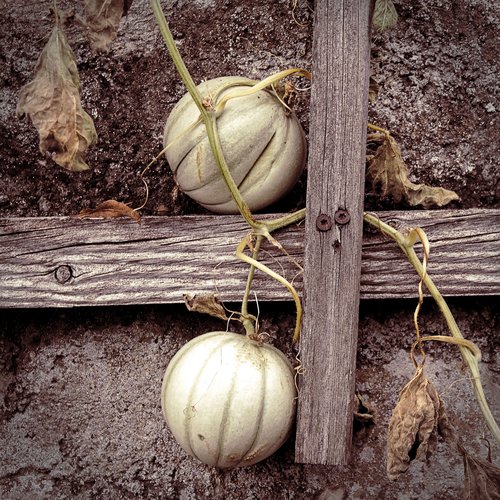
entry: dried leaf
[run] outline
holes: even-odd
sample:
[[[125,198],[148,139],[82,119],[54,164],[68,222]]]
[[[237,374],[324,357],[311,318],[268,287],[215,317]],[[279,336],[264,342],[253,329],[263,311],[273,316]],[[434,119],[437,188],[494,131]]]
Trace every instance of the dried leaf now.
[[[108,200],[101,203],[94,209],[83,209],[78,215],[79,218],[109,218],[130,217],[140,223],[140,214],[126,204],[113,200]]]
[[[53,31],[37,62],[34,80],[22,88],[16,112],[18,115],[29,114],[39,134],[39,145],[41,153],[49,153],[54,161],[59,165],[71,171],[81,171],[89,168],[84,159],[84,154],[90,145],[96,142],[97,136],[92,119],[82,108],[79,95],[80,83],[74,55],[62,30],[57,25]]]
[[[378,148],[375,155],[371,160],[368,167],[367,176],[374,188],[380,187],[382,196],[390,195],[397,204],[403,199],[412,206],[421,205],[425,208],[431,208],[435,206],[443,206],[454,200],[460,199],[455,192],[438,187],[432,187],[422,184],[414,184],[408,178],[409,172],[407,166],[402,158],[400,148],[392,137],[389,136]]]
[[[409,183],[407,197],[407,201],[412,206],[416,206],[420,205],[427,209],[436,206],[443,206],[454,200],[458,200],[459,196],[455,192],[439,187],[432,187],[422,184],[415,184]]]
[[[133,0],[84,0],[86,19],[86,26],[89,32],[89,36],[92,50],[97,51],[106,51],[109,47],[116,37],[121,18],[126,15]]]
[[[218,298],[218,297],[212,294],[203,294],[191,295],[185,294],[183,297],[188,310],[204,314],[207,314],[224,320],[228,320],[225,310]]]
[[[380,88],[380,86],[378,82],[371,76],[370,75],[369,84],[369,91],[368,98],[370,103],[372,103],[376,101]]]
[[[465,477],[464,490],[464,500],[496,500],[500,499],[500,468],[491,463],[479,458],[474,457],[464,450],[463,456]]]
[[[373,16],[372,22],[375,30],[380,33],[390,29],[396,25],[398,18],[397,12],[393,3],[392,0],[376,0]]]
[[[362,436],[367,434],[369,430],[374,424],[374,417],[372,409],[363,401],[360,395],[356,394],[355,395],[353,421],[353,431],[356,435],[356,439],[362,439]]]
[[[373,423],[374,420],[373,411],[364,401],[359,394],[355,394],[355,404],[354,419],[358,422],[364,424]]]
[[[415,375],[402,391],[398,402],[394,410],[389,424],[387,440],[387,471],[389,479],[394,480],[407,471],[413,459],[426,460],[434,450],[437,440],[437,429],[440,412],[441,403],[438,393],[432,384],[425,376],[422,367],[418,367]]]
[[[449,444],[453,445],[462,456],[464,467],[464,494],[463,498],[466,500],[500,500],[500,468],[488,461],[481,458],[475,457],[466,450],[455,428],[443,407],[440,413],[439,424],[439,432]]]

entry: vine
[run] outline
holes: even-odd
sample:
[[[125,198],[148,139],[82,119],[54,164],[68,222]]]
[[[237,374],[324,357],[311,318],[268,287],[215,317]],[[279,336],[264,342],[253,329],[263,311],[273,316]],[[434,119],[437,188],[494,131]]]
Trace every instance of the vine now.
[[[302,309],[298,294],[293,286],[283,277],[258,261],[259,251],[264,238],[279,246],[271,235],[273,231],[303,220],[306,213],[305,209],[271,220],[256,220],[241,195],[228,167],[223,153],[217,128],[217,118],[223,111],[228,99],[248,94],[273,85],[285,77],[295,75],[311,77],[307,71],[296,68],[284,71],[258,82],[242,82],[243,85],[250,85],[248,90],[233,93],[218,101],[218,95],[208,103],[200,93],[190,75],[175,44],[170,30],[158,0],[150,0],[151,6],[172,59],[187,89],[200,112],[200,119],[206,128],[207,135],[214,157],[227,186],[242,216],[250,227],[251,231],[239,244],[235,254],[238,258],[249,264],[249,271],[241,309],[239,316],[248,336],[253,338],[257,333],[255,316],[248,313],[248,300],[255,269],[261,270],[284,285],[291,293],[295,301],[297,316],[293,342],[299,340]],[[475,395],[487,425],[496,440],[500,443],[500,430],[494,419],[485,397],[481,382],[478,364],[480,357],[478,349],[470,342],[465,340],[446,302],[426,271],[426,264],[429,252],[429,244],[423,230],[419,228],[413,229],[404,234],[391,227],[372,214],[364,213],[364,221],[395,241],[420,277],[419,292],[419,303],[415,312],[414,319],[417,335],[416,343],[422,359],[422,364],[417,364],[412,347],[411,355],[416,366],[421,367],[425,360],[424,341],[438,341],[452,343],[458,346],[462,356],[470,371]],[[438,306],[447,323],[452,337],[432,336],[420,336],[418,328],[418,314],[423,299],[422,284],[426,287]],[[371,129],[382,133],[384,141],[394,150],[389,132],[374,125],[368,125]],[[418,240],[422,241],[424,248],[424,264],[420,261],[413,247]],[[251,257],[243,252],[248,247],[253,252]]]

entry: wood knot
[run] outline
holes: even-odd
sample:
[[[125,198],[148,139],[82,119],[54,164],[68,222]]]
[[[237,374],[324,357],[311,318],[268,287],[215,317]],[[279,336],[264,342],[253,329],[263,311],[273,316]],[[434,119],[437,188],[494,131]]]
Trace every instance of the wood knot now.
[[[61,265],[56,268],[54,272],[55,278],[58,282],[62,284],[66,283],[71,280],[73,276],[73,272],[72,268],[68,265]]]

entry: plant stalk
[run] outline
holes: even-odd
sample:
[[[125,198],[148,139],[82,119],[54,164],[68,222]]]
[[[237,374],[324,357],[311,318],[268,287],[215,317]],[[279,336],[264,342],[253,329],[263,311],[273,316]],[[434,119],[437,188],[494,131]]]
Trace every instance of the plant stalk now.
[[[364,217],[365,222],[366,222],[394,240],[401,249],[417,272],[436,303],[446,321],[451,334],[455,338],[463,340],[464,338],[445,300],[430,277],[425,271],[422,264],[413,247],[413,242],[409,242],[405,236],[398,231],[371,214],[365,212]],[[486,400],[480,377],[479,367],[477,358],[471,350],[463,345],[459,344],[460,352],[472,375],[472,383],[475,394],[487,425],[497,442],[500,443],[500,429],[493,416]]]
[[[302,310],[300,299],[294,287],[282,276],[272,270],[264,264],[245,254],[244,251],[248,243],[248,235],[239,244],[236,251],[236,256],[241,260],[251,265],[267,274],[271,277],[278,281],[289,290],[295,302],[296,308],[296,324],[292,341],[292,343],[296,343],[299,339],[301,326]]]
[[[255,272],[255,266],[251,263],[249,270],[247,281],[241,308],[241,321],[246,330],[246,334],[249,338],[255,335],[255,328],[254,323],[256,320],[255,316],[248,314],[248,303],[251,286]],[[252,259],[257,260],[262,242],[264,237],[261,235],[257,236],[255,245],[253,251]]]
[[[168,51],[181,78],[202,116],[204,123],[208,118],[208,114],[206,109],[203,104],[203,98],[189,72],[176,45],[161,7],[159,0],[150,0],[150,5],[155,16],[158,26],[166,44]]]
[[[208,139],[216,161],[234,200],[241,214],[248,224],[254,229],[259,228],[262,224],[257,221],[255,221],[245,201],[244,201],[230,172],[224,157],[217,131],[216,122],[216,114],[215,110],[207,109],[203,102],[203,97],[197,88],[177,48],[160,4],[158,0],[150,0],[150,4],[157,21],[160,31],[163,37],[170,55],[179,74],[188,91],[200,112],[201,118],[206,128]]]

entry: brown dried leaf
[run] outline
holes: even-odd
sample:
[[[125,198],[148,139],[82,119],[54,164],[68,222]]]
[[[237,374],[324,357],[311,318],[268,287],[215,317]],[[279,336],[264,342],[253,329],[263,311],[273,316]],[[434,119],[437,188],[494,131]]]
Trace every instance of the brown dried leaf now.
[[[73,53],[62,30],[57,25],[53,31],[37,62],[34,80],[22,88],[16,112],[18,115],[29,114],[39,134],[39,145],[41,153],[49,153],[54,161],[59,165],[71,171],[79,171],[86,170],[90,167],[84,162],[84,154],[90,145],[96,142],[97,136],[92,119],[82,108],[79,95],[80,83],[75,58]]]
[[[106,51],[114,40],[117,34],[121,18],[126,15],[133,0],[84,0],[86,19],[86,25],[89,32],[89,36],[92,50],[97,51]]]
[[[373,423],[374,419],[373,411],[364,401],[359,394],[355,394],[355,404],[354,419],[359,422],[364,424],[369,423]]]
[[[130,217],[140,223],[140,214],[126,204],[113,200],[108,200],[101,203],[94,209],[83,209],[77,216],[80,218],[109,218]]]
[[[464,449],[463,454],[465,478],[464,489],[464,500],[500,500],[500,468],[489,462],[480,458],[475,457],[471,455]]]
[[[353,431],[356,435],[356,439],[361,439],[363,435],[366,435],[371,427],[374,425],[374,417],[372,409],[366,404],[363,400],[359,394],[355,394],[354,406],[353,423]]]
[[[447,442],[455,447],[462,456],[464,467],[464,500],[500,500],[500,468],[488,461],[474,456],[467,452],[450,418],[442,406],[439,419],[439,432]]]
[[[455,192],[438,187],[432,187],[422,184],[414,184],[408,178],[409,173],[408,168],[402,158],[400,148],[392,137],[388,137],[377,149],[375,156],[370,160],[367,173],[367,177],[371,182],[374,189],[380,187],[382,196],[390,195],[397,204],[403,199],[412,206],[421,205],[425,208],[431,208],[435,206],[443,206],[454,200],[460,199]]]
[[[424,184],[414,184],[408,181],[407,190],[407,202],[412,206],[416,206],[420,205],[427,209],[436,206],[440,207],[445,205],[454,200],[458,200],[459,196],[453,191],[438,187],[431,187]]]
[[[225,310],[218,298],[218,297],[212,294],[197,294],[193,295],[185,294],[183,297],[188,310],[204,314],[207,314],[224,320],[228,320]]]
[[[379,84],[374,77],[370,76],[369,83],[369,91],[368,98],[370,103],[372,103],[376,101],[380,89],[380,85]]]
[[[413,459],[426,460],[434,450],[437,440],[437,428],[440,412],[441,402],[438,393],[432,384],[425,376],[422,367],[418,367],[415,375],[403,389],[398,402],[394,410],[389,424],[387,440],[387,471],[389,479],[394,480],[407,471]]]

